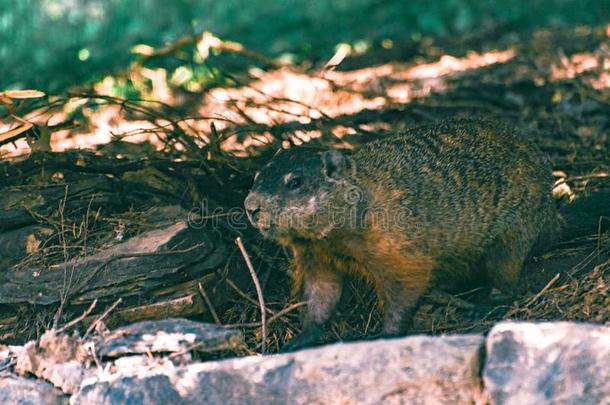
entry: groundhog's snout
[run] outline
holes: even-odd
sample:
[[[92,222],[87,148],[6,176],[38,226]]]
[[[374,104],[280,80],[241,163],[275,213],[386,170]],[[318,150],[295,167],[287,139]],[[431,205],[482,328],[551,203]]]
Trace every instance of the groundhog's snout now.
[[[264,230],[270,227],[270,219],[267,210],[269,207],[269,202],[262,196],[259,193],[251,191],[244,201],[244,205],[248,219],[253,226],[259,228],[260,230]]]
[[[257,226],[258,218],[260,211],[261,206],[260,199],[258,195],[254,193],[249,193],[244,202],[244,206],[249,220],[253,226]]]

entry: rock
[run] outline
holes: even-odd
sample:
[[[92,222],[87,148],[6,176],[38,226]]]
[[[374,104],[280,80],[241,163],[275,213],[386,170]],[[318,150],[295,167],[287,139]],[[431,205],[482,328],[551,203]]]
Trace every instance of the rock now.
[[[154,403],[263,404],[352,404],[406,403],[413,404],[469,404],[481,399],[479,372],[483,337],[476,334],[450,337],[416,337],[334,345],[287,354],[201,363],[178,367],[149,367],[146,372],[106,375],[100,375],[96,381],[88,381],[72,399],[73,404],[107,404],[131,402]]]
[[[487,340],[487,356],[483,376],[484,384],[492,404],[580,404],[610,404],[610,327],[595,325],[564,322],[548,323],[506,323],[497,324],[491,331]]]
[[[153,404],[176,405],[187,404],[187,401],[179,394],[167,375],[151,375],[145,378],[131,377],[126,377],[113,383],[104,382],[93,386],[93,389],[84,389],[79,393],[71,398],[71,405],[81,404],[85,405],[94,404]],[[195,398],[191,404],[203,404],[207,402]]]
[[[53,405],[68,404],[68,397],[63,395],[61,391],[55,388],[50,384],[44,381],[25,378],[13,375],[2,375],[0,378],[0,404],[25,405],[33,405],[44,404]]]
[[[15,372],[23,376],[32,375],[50,382],[67,394],[76,393],[80,388],[83,380],[95,380],[99,374],[105,375],[101,370],[89,366],[93,359],[89,352],[97,348],[98,357],[114,357],[141,353],[148,354],[144,359],[148,359],[151,352],[182,352],[187,353],[192,350],[209,351],[234,348],[244,340],[241,332],[212,325],[199,323],[183,319],[168,319],[161,321],[146,321],[119,328],[100,340],[85,341],[76,335],[61,335],[52,330],[46,331],[38,341],[30,341],[23,346],[11,348],[15,358]],[[152,357],[150,363],[141,363],[127,367],[126,373],[132,372],[136,374],[144,373],[150,369],[174,369],[172,361],[163,361]],[[119,370],[123,369],[119,358],[114,364]],[[137,356],[128,356],[131,360]]]
[[[88,356],[80,338],[75,336],[57,335],[54,330],[49,330],[42,335],[39,341],[30,341],[17,350],[15,370],[19,375],[33,375],[50,382],[55,386],[61,389],[64,393],[71,394],[77,391],[80,387],[82,380],[93,374],[94,370],[88,368]]]
[[[185,319],[176,318],[157,321],[143,321],[119,328],[104,336],[96,345],[98,357],[116,357],[128,354],[156,353],[165,352],[187,352],[192,350],[205,352],[235,348],[243,342],[243,336],[240,331],[228,329],[218,325],[195,322]]]

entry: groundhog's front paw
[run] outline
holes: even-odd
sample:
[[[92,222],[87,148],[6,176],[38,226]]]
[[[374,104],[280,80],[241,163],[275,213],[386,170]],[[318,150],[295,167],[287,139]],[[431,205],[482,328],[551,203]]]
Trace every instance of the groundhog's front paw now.
[[[323,330],[323,328],[319,326],[313,326],[304,330],[298,335],[283,346],[281,352],[285,353],[303,349],[315,346],[319,343]]]

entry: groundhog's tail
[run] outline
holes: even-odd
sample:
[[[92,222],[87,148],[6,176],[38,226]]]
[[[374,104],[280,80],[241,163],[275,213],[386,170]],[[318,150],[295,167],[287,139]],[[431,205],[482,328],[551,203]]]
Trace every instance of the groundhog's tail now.
[[[587,196],[578,198],[574,201],[560,208],[559,214],[560,218],[560,229],[558,241],[563,241],[582,236],[595,234],[610,229],[610,191],[601,191]]]

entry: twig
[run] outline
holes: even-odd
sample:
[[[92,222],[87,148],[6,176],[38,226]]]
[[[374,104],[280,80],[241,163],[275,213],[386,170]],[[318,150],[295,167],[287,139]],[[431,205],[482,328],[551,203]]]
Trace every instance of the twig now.
[[[59,235],[60,242],[63,248],[64,261],[65,265],[63,273],[63,277],[62,288],[60,292],[60,303],[53,320],[52,328],[57,329],[65,305],[69,297],[69,290],[74,274],[74,266],[70,272],[69,282],[67,278],[68,251],[65,233],[65,219],[64,214],[68,196],[68,185],[66,185],[64,191],[64,198],[60,201],[58,211],[60,219],[60,227],[61,227]]]
[[[257,276],[255,272],[247,252],[240,237],[237,237],[235,241],[239,248],[249,270],[253,281],[255,285],[259,302],[261,315],[262,334],[261,351],[262,354],[265,354],[266,348],[267,327],[266,320],[266,312],[264,300],[262,290]]]
[[[599,256],[601,250],[602,236],[602,225],[604,220],[610,220],[610,217],[602,216],[600,216],[598,221],[597,238],[597,251]]]
[[[255,300],[253,299],[249,296],[234,283],[231,279],[227,278],[225,281],[235,292],[247,301],[251,303],[256,306],[259,306],[259,303]],[[265,308],[266,312],[272,316],[274,316],[275,312],[269,308]]]
[[[443,304],[452,305],[458,308],[465,309],[471,309],[475,307],[475,305],[456,296],[437,290],[432,290],[426,297],[434,302],[439,304]]]
[[[525,304],[525,307],[528,307],[536,301],[560,278],[560,273],[557,273],[545,286],[542,290],[541,290],[531,299]]]
[[[112,311],[121,303],[122,303],[122,298],[119,298],[94,321],[92,323],[87,330],[83,338],[86,338],[105,317]]]
[[[269,319],[268,323],[270,323],[278,319],[292,311],[296,309],[306,305],[307,303],[306,301],[302,301],[293,304],[285,308],[278,312],[273,316]]]
[[[205,291],[201,282],[200,283],[199,281],[198,286],[199,291],[207,305],[214,320],[217,324],[222,325],[222,323],[219,318],[217,313],[211,301]]]
[[[55,333],[60,333],[64,331],[73,326],[84,319],[85,318],[92,312],[95,307],[97,303],[97,298],[92,302],[87,310],[83,312],[80,316],[67,323],[63,326],[55,331],[57,332]]]
[[[290,312],[301,307],[306,305],[307,303],[308,302],[304,301],[299,302],[289,306],[276,313],[275,315],[271,316],[267,322],[267,326],[268,325],[284,316]],[[262,326],[260,322],[249,322],[251,323],[231,324],[223,325],[226,329],[237,328],[253,328]]]
[[[598,256],[598,252],[596,248],[595,250],[591,251],[585,258],[575,265],[573,267],[568,273],[569,278],[574,276],[581,271],[589,264]]]
[[[585,180],[600,178],[604,178],[610,176],[606,173],[602,172],[603,173],[594,173],[586,175],[578,176],[574,176],[567,178],[563,178],[557,181],[555,185],[555,187],[562,184],[567,183],[578,181]]]

